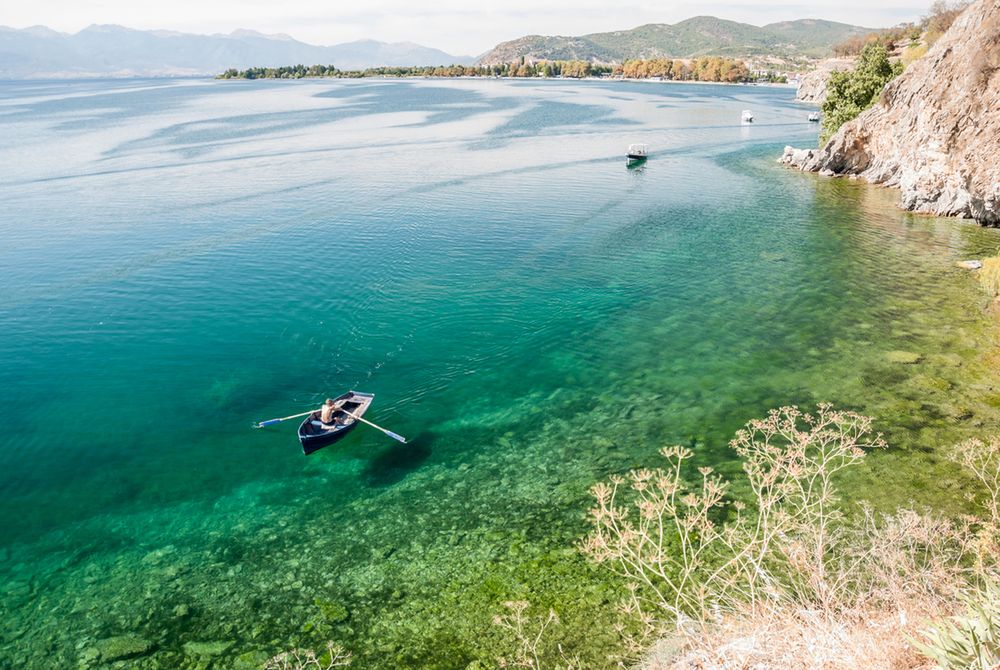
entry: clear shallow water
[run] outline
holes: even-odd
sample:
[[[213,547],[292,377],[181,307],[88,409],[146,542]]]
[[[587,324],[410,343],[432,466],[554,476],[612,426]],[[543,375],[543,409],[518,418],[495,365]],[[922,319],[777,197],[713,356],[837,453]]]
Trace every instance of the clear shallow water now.
[[[895,211],[893,192],[781,170],[773,161],[784,144],[812,144],[816,130],[787,89],[583,82],[416,81],[274,82],[144,81],[0,84],[0,273],[4,292],[0,313],[0,503],[1,667],[100,666],[101,639],[134,633],[152,644],[135,667],[249,666],[281,649],[339,639],[368,667],[460,667],[494,658],[501,644],[489,621],[507,599],[526,599],[561,612],[563,640],[587,658],[600,658],[614,643],[595,622],[608,622],[616,586],[572,551],[586,527],[587,488],[615,471],[655,463],[658,446],[692,443],[703,460],[736,471],[724,445],[738,426],[780,404],[831,401],[873,414],[894,446],[846,483],[852,492],[888,508],[910,501],[958,510],[966,481],[938,457],[938,447],[996,425],[991,329],[970,276],[952,268],[953,260],[995,250],[997,232]],[[293,426],[251,431],[252,421],[299,412],[348,387],[377,393],[370,418],[410,438],[406,447],[363,428],[335,447],[304,459]],[[644,167],[626,171],[621,153],[630,142],[647,142],[653,155]],[[228,642],[220,656],[203,656],[183,646],[192,642]],[[922,356],[915,365],[894,364],[886,353],[903,350]],[[733,123],[745,107],[760,120],[750,128]]]

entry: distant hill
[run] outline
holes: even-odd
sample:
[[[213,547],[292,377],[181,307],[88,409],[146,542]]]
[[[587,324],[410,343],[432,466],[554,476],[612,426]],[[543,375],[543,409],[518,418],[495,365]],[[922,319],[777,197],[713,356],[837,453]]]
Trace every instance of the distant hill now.
[[[75,34],[60,33],[41,26],[22,29],[0,27],[0,79],[64,77],[215,75],[228,68],[267,67],[295,64],[331,64],[341,69],[359,69],[368,67],[458,64],[472,64],[474,58],[454,55],[412,43],[387,43],[365,40],[331,46],[316,46],[297,41],[286,35],[269,35],[247,30],[238,30],[228,34],[201,35],[164,31],[141,31],[114,25],[93,25]]]
[[[597,62],[620,62],[628,59],[665,57],[690,58],[708,55],[735,56],[822,57],[831,54],[833,45],[850,37],[870,33],[872,29],[824,20],[807,19],[775,23],[760,27],[709,16],[699,16],[674,24],[648,24],[629,30],[598,33],[574,37],[532,35],[499,44],[480,58],[479,63],[485,65],[527,59],[570,60],[579,59]]]

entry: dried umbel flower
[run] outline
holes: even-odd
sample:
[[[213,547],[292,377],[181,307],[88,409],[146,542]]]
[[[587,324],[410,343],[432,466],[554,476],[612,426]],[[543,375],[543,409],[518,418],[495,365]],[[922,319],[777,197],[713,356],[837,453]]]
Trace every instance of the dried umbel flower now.
[[[685,464],[694,454],[687,446],[667,446],[660,451],[669,464],[664,469],[640,469],[628,474],[629,491],[620,490],[621,477],[613,477],[606,486],[594,489],[596,505],[590,516],[594,529],[581,547],[594,561],[611,566],[633,586],[630,609],[641,617],[650,612],[666,613],[673,621],[715,619],[707,607],[726,608],[765,602],[775,594],[828,604],[836,578],[826,563],[830,547],[840,540],[834,528],[839,519],[833,475],[863,458],[866,449],[886,446],[880,436],[872,436],[870,419],[821,404],[811,415],[791,406],[770,411],[765,418],[749,421],[730,444],[743,461],[748,484],[754,495],[751,506],[739,500],[731,505],[735,514],[726,516],[728,484],[707,465],[697,469],[700,480],[696,485],[685,477]]]

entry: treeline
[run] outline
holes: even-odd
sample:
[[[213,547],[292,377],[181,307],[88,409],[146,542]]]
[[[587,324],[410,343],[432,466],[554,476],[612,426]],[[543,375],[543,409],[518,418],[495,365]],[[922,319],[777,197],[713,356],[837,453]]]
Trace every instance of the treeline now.
[[[833,47],[834,54],[839,57],[858,56],[866,45],[876,44],[883,46],[890,52],[904,44],[917,47],[923,35],[925,46],[933,44],[951,25],[954,21],[970,4],[970,0],[936,0],[929,9],[927,14],[918,23],[905,23],[895,27],[847,39]]]
[[[719,57],[702,57],[691,60],[672,59],[664,58],[645,60],[628,60],[621,66],[620,74],[626,78],[659,78],[672,80],[738,83],[760,81],[785,83],[786,78],[773,72],[764,72],[752,73],[742,60]]]
[[[332,65],[317,65],[309,66],[299,65],[268,68],[258,67],[241,70],[230,68],[216,78],[222,79],[297,79],[311,77],[354,78],[379,77],[552,77],[581,78],[610,74],[613,67],[595,64],[585,61],[544,61],[537,63],[527,63],[523,61],[483,66],[463,65],[404,67],[381,67],[358,70],[341,70]]]
[[[481,66],[465,65],[403,67],[379,67],[360,70],[341,70],[332,65],[301,65],[274,67],[255,67],[242,70],[231,68],[219,75],[218,79],[296,79],[316,77],[344,78],[391,77],[512,77],[523,78],[546,77],[581,78],[612,75],[634,79],[657,78],[672,80],[739,83],[744,82],[786,82],[786,78],[774,72],[751,72],[742,60],[718,57],[704,57],[691,60],[671,59],[630,60],[621,65],[603,65],[581,60],[528,62],[524,61]]]

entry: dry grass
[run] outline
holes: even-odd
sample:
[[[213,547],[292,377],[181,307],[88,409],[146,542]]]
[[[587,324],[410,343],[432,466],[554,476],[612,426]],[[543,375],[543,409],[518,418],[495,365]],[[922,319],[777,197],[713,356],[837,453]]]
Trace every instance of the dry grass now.
[[[917,633],[920,620],[940,613],[935,603],[924,606],[913,600],[909,609],[910,618],[902,618],[898,612],[887,612],[877,608],[839,616],[831,619],[814,610],[789,610],[732,612],[719,624],[696,635],[686,635],[672,641],[684,650],[679,653],[668,644],[664,652],[654,647],[642,664],[643,670],[722,670],[752,668],[759,670],[915,670],[934,666],[906,638]]]

